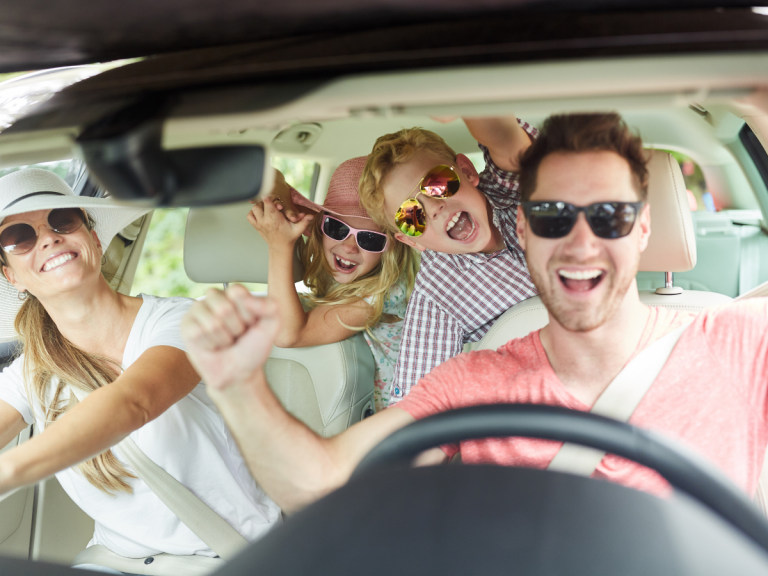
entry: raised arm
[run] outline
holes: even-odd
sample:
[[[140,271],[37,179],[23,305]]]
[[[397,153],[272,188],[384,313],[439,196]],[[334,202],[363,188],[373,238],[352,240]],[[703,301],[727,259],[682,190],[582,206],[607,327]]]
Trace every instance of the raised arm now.
[[[341,434],[329,439],[319,437],[285,411],[270,389],[264,375],[263,366],[271,350],[273,339],[280,329],[277,306],[269,300],[254,298],[243,286],[233,285],[226,291],[194,304],[182,323],[182,334],[188,347],[190,359],[206,381],[210,396],[218,406],[234,435],[252,474],[273,500],[287,512],[295,511],[346,482],[355,467],[367,452],[389,434],[413,421],[410,415],[399,409],[388,409],[356,424]],[[425,453],[421,463],[441,462],[445,457],[440,448]]]
[[[296,243],[312,220],[312,215],[302,215],[297,222],[290,222],[276,207],[272,198],[266,198],[263,203],[254,206],[248,216],[249,221],[269,245],[268,294],[278,305],[283,326],[275,338],[275,345],[286,348],[312,346],[338,342],[353,335],[357,332],[349,327],[363,326],[372,308],[363,301],[346,305],[321,305],[307,312],[303,308],[293,282],[293,256]]]
[[[183,351],[169,346],[157,346],[148,349],[121,375],[111,384],[95,391],[51,425],[40,435],[0,456],[0,493],[41,480],[57,472],[102,453],[148,422],[156,418],[190,392],[200,382],[200,378],[192,367]]]
[[[519,169],[517,160],[521,152],[528,148],[531,143],[529,135],[519,124],[515,116],[483,118],[464,118],[464,121],[473,137],[480,143],[488,148],[495,165],[501,169],[510,172],[515,172]]]

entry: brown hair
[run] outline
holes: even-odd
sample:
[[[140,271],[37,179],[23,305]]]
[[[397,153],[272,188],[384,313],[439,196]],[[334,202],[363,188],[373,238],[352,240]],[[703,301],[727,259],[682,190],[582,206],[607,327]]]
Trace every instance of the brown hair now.
[[[456,153],[440,136],[431,131],[416,127],[384,135],[377,139],[364,167],[359,188],[361,203],[372,219],[386,230],[394,233],[399,232],[394,223],[394,214],[384,214],[384,195],[382,183],[395,166],[409,161],[418,152],[427,151],[446,161],[455,162]]]
[[[618,113],[596,113],[594,114],[577,114],[555,115],[546,119],[537,139],[533,143],[521,156],[519,161],[520,191],[522,201],[528,201],[535,190],[538,168],[545,157],[555,152],[583,152],[608,151],[616,153],[627,161],[631,170],[633,183],[640,200],[646,200],[648,187],[648,172],[647,167],[648,157],[643,149],[641,138],[631,132]]]
[[[21,336],[24,378],[30,399],[36,399],[44,410],[43,415],[46,422],[54,422],[78,403],[75,395],[70,392],[68,403],[62,399],[62,392],[70,386],[89,392],[112,383],[120,373],[120,367],[110,360],[86,352],[77,347],[63,336],[40,301],[28,291],[27,296],[15,319],[15,331]],[[78,465],[78,469],[91,484],[105,493],[121,492],[132,493],[132,487],[126,480],[137,477],[127,471],[111,451],[107,451]],[[89,217],[85,224],[90,232],[93,228],[93,220]]]

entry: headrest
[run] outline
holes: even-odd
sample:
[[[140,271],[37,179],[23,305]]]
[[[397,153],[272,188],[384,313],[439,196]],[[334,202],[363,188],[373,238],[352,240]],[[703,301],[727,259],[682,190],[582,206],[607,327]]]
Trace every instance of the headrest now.
[[[267,283],[268,269],[268,245],[246,219],[252,205],[247,202],[201,208],[191,208],[188,215],[184,241],[184,262],[186,273],[194,282],[204,283],[244,282],[257,283]],[[302,279],[302,266],[295,255],[293,269],[295,283]]]
[[[665,272],[682,272],[690,270],[696,265],[697,257],[695,235],[684,179],[678,163],[668,152],[653,151],[648,167],[649,173],[648,200],[651,207],[651,235],[648,246],[641,256],[638,271]]]

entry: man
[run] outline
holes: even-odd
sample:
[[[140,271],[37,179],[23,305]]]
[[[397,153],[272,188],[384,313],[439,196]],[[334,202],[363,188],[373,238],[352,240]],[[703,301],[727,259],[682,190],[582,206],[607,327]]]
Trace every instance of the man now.
[[[211,292],[207,301],[196,303],[182,326],[192,363],[205,378],[213,398],[234,431],[252,473],[275,501],[290,513],[345,482],[361,458],[387,435],[419,418],[445,410],[476,404],[511,402],[548,404],[586,411],[633,356],[664,335],[692,320],[661,372],[629,421],[674,437],[707,456],[750,494],[755,490],[768,437],[766,421],[768,369],[768,300],[759,297],[691,315],[641,304],[635,280],[640,253],[646,248],[651,229],[649,206],[645,202],[648,178],[642,146],[616,114],[556,116],[546,122],[539,137],[520,160],[522,200],[531,202],[518,220],[518,235],[535,284],[550,315],[548,326],[523,338],[513,340],[497,350],[463,354],[444,363],[420,381],[408,397],[396,405],[357,424],[332,439],[319,438],[284,411],[269,388],[262,369],[278,324],[277,312],[270,301],[255,299],[243,287],[232,287],[227,293]],[[532,439],[513,438],[470,441],[461,444],[462,461],[547,467],[560,444]],[[655,472],[608,454],[592,475],[653,491],[664,491],[664,482]],[[607,211],[618,210],[625,218],[605,221],[577,210],[571,220],[555,209],[568,210],[566,203],[578,208],[596,204]],[[421,455],[421,462],[439,462],[456,452],[456,447],[435,448]]]
[[[516,236],[517,209],[519,202],[517,159],[536,136],[537,130],[526,123],[512,118],[465,119],[465,123],[483,151],[486,165],[480,175],[465,155],[456,153],[436,134],[419,128],[405,129],[378,139],[368,159],[360,183],[361,204],[378,224],[394,233],[396,239],[422,252],[421,266],[404,320],[403,336],[391,391],[391,404],[401,400],[417,381],[436,366],[461,352],[465,343],[479,341],[498,317],[513,305],[536,294]],[[419,192],[420,188],[439,193],[440,178],[446,175],[458,179],[448,197],[434,197]],[[442,174],[433,170],[442,166]]]

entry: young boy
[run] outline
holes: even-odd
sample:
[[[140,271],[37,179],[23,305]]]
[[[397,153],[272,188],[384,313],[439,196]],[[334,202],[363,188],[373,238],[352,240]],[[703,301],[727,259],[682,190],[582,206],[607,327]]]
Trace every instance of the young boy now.
[[[416,382],[436,366],[461,352],[464,344],[480,340],[499,316],[518,302],[536,295],[516,234],[518,199],[517,159],[537,135],[536,129],[513,117],[509,118],[465,119],[467,126],[484,154],[486,166],[480,175],[465,155],[456,153],[435,133],[418,128],[406,129],[379,137],[368,159],[360,183],[361,203],[377,223],[393,231],[396,239],[422,252],[421,266],[404,320],[403,336],[391,393],[392,404],[402,399]],[[437,197],[428,196],[442,191],[447,192]]]

